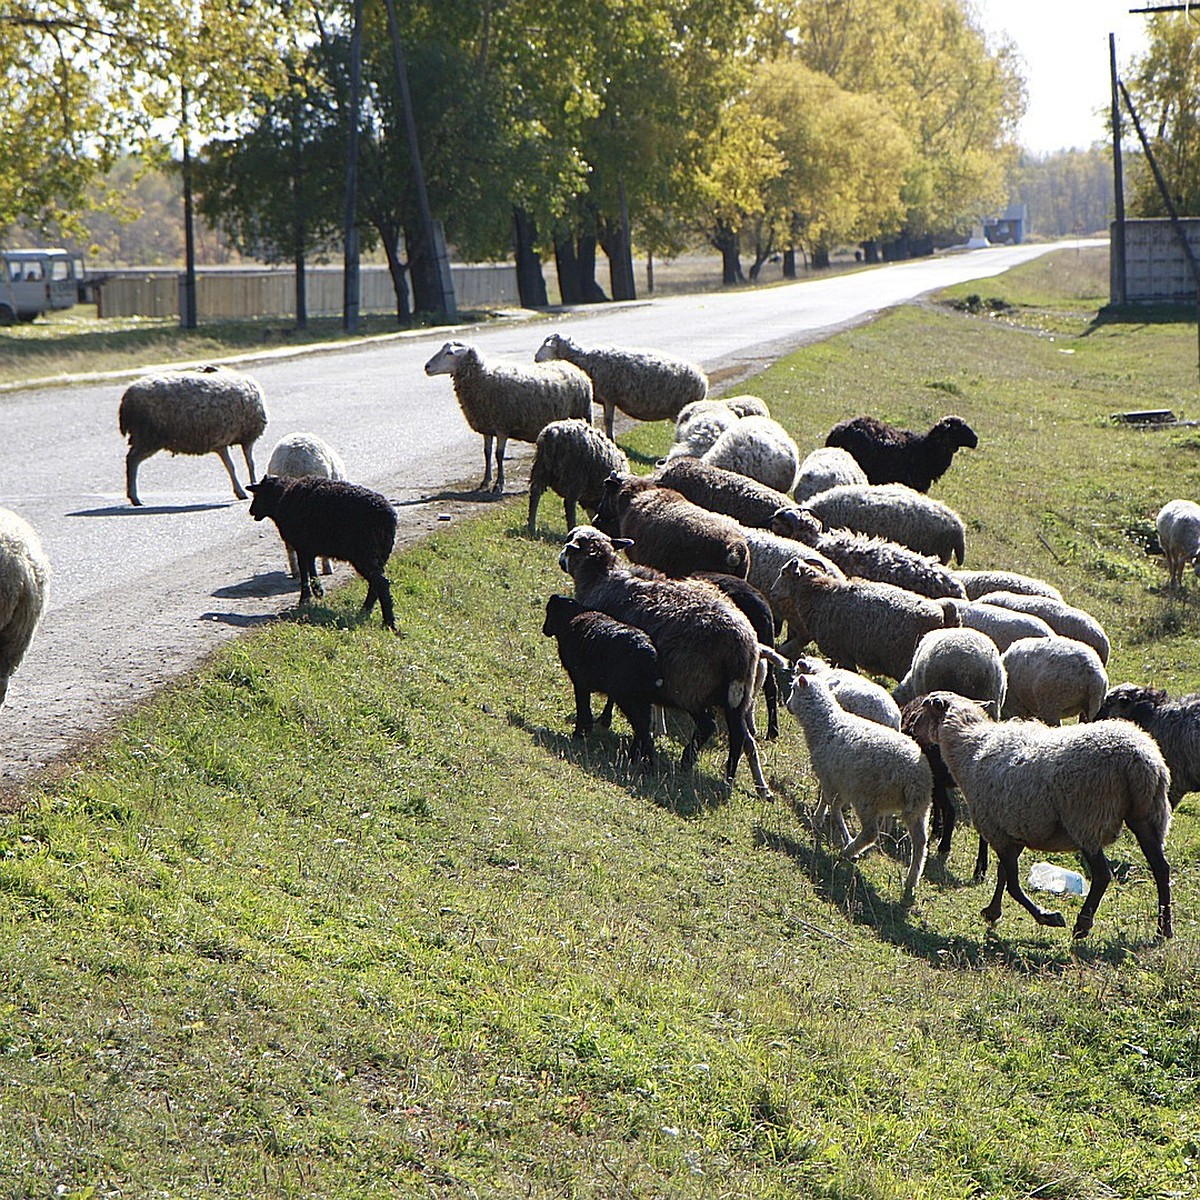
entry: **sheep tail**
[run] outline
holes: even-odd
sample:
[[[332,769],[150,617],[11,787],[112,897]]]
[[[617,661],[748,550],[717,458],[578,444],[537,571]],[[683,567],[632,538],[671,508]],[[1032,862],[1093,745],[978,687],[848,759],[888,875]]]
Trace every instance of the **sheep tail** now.
[[[772,648],[760,643],[758,647],[760,658],[781,669],[788,669],[790,666],[788,659]]]
[[[961,626],[961,617],[958,608],[951,599],[942,599],[941,604],[943,616],[943,628],[953,628]]]

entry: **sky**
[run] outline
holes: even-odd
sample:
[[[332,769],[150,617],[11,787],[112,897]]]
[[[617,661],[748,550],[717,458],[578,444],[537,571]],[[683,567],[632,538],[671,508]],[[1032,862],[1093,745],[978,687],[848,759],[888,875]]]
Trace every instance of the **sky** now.
[[[989,35],[1007,33],[1024,61],[1022,71],[1027,84],[1027,111],[1018,133],[1020,144],[1038,155],[1069,148],[1086,148],[1109,137],[1104,123],[1111,96],[1108,35],[1115,34],[1119,74],[1146,49],[1146,16],[1133,14],[1129,10],[1149,6],[1149,0],[972,0],[983,28]]]

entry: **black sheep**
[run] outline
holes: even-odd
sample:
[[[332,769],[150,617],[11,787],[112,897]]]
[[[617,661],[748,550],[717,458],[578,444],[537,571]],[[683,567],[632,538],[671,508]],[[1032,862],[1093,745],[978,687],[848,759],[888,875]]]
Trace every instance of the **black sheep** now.
[[[574,686],[576,707],[573,737],[584,737],[594,726],[590,700],[591,693],[602,693],[609,698],[606,715],[615,703],[629,721],[634,733],[632,759],[649,765],[654,755],[651,730],[652,706],[659,702],[662,679],[654,644],[646,633],[597,611],[589,610],[570,597],[553,595],[547,601],[543,635],[557,639],[559,659]]]
[[[249,513],[257,522],[269,517],[274,521],[283,540],[295,550],[299,566],[301,606],[324,594],[314,566],[317,556],[348,561],[368,583],[368,592],[358,618],[366,617],[378,599],[385,627],[396,630],[390,586],[384,570],[394,544],[397,522],[396,512],[386,498],[370,489],[343,481],[310,476],[292,480],[270,475],[249,487],[254,494]]]
[[[1123,683],[1109,690],[1096,715],[1096,720],[1117,718],[1129,720],[1141,727],[1155,739],[1170,770],[1171,778],[1169,801],[1173,810],[1187,792],[1200,791],[1200,693],[1171,699],[1163,689],[1129,683]]]
[[[859,463],[871,484],[901,483],[923,493],[949,469],[956,449],[963,447],[975,448],[978,443],[977,435],[961,417],[952,415],[941,418],[926,434],[898,428],[871,416],[860,416],[838,423],[826,438],[826,446],[845,449]]]

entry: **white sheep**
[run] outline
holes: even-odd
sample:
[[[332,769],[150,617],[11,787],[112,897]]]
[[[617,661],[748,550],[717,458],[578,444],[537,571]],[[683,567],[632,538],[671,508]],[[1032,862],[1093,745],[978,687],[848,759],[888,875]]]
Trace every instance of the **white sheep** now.
[[[712,447],[720,435],[744,417],[751,415],[770,416],[766,404],[757,397],[747,395],[715,400],[695,401],[685,406],[676,417],[674,437],[663,464],[679,457],[699,457]]]
[[[127,496],[133,505],[141,506],[137,488],[138,465],[159,450],[191,455],[217,454],[225,467],[238,500],[248,498],[238,479],[228,449],[235,444],[241,447],[251,481],[255,480],[252,448],[265,429],[267,416],[262,390],[254,379],[211,364],[193,370],[146,376],[129,385],[120,399],[118,423],[120,431],[131,445],[126,457]]]
[[[817,516],[827,528],[845,528],[895,541],[949,564],[952,557],[961,564],[965,555],[965,527],[960,516],[946,505],[902,484],[879,485],[841,485],[830,489],[804,502],[801,507]]]
[[[797,559],[834,578],[843,580],[847,577],[838,566],[818,551],[801,543],[761,529],[754,529],[743,526],[742,531],[748,545],[750,557],[748,581],[767,597],[777,621],[781,623],[785,618],[781,609],[770,594],[785,564]]]
[[[951,691],[983,703],[990,715],[998,719],[1003,708],[1007,691],[1006,671],[997,647],[984,633],[968,628],[952,628],[929,631],[918,644],[909,671],[891,694],[898,704],[903,705],[921,695],[934,691]]]
[[[1038,617],[978,601],[960,601],[955,601],[961,625],[982,632],[992,640],[1002,654],[1016,641],[1023,638],[1048,637],[1054,635],[1054,630],[1044,621]]]
[[[1163,506],[1156,515],[1156,528],[1159,540],[1165,555],[1169,576],[1169,587],[1182,588],[1184,568],[1190,564],[1200,577],[1200,504],[1184,499],[1173,499]]]
[[[485,359],[475,347],[457,341],[447,342],[425,365],[426,375],[450,375],[461,410],[470,428],[484,437],[485,474],[477,490],[503,493],[505,448],[509,439],[534,443],[549,422],[569,418],[590,420],[593,388],[586,374],[568,363],[547,363],[529,366]],[[492,452],[494,441],[496,477],[492,485]]]
[[[982,603],[1037,617],[1046,622],[1056,634],[1083,642],[1095,650],[1102,664],[1107,664],[1110,652],[1110,641],[1099,621],[1084,610],[1046,596],[1006,592],[991,592],[981,598]]]
[[[807,455],[800,464],[799,473],[793,494],[796,501],[801,503],[831,488],[842,485],[864,485],[868,483],[867,475],[854,457],[846,450],[835,447],[819,447]]]
[[[1054,634],[1050,636],[1021,639],[1012,643],[1002,656],[1009,691],[1001,713],[1006,717],[1034,717],[1049,725],[1058,726],[1064,717],[1078,715],[1082,721],[1089,721],[1095,717],[1108,691],[1108,680],[1104,667],[1095,651],[1085,643]]]
[[[975,570],[957,569],[953,573],[963,586],[966,596],[970,600],[978,600],[987,593],[1003,591],[1032,595],[1044,595],[1060,601],[1064,599],[1060,591],[1052,585],[1039,579],[1008,570]]]
[[[919,746],[908,736],[843,709],[821,677],[797,673],[786,706],[801,725],[814,772],[820,784],[821,808],[830,810],[844,840],[843,855],[854,860],[878,840],[884,816],[897,815],[908,830],[911,843],[911,860],[902,903],[911,904],[925,865],[933,784],[931,769]],[[860,833],[851,841],[841,811],[846,804],[852,804],[860,822]]]
[[[606,433],[612,438],[616,408],[639,421],[674,419],[686,404],[707,397],[708,378],[700,368],[683,360],[649,351],[603,347],[583,348],[566,336],[551,333],[536,352],[535,361],[541,363],[561,359],[583,370],[591,378],[596,403],[604,408]]]
[[[795,659],[793,665],[795,670],[806,675],[817,676],[826,684],[842,708],[863,718],[897,730],[901,728],[901,712],[896,702],[886,689],[879,684],[855,672],[832,666],[813,656],[803,656]]]
[[[4,702],[11,677],[26,653],[45,608],[50,570],[49,563],[36,533],[26,521],[8,509],[0,508],[0,705]]]
[[[799,450],[794,440],[781,425],[770,417],[750,416],[741,419],[724,431],[701,457],[702,462],[742,474],[782,493],[788,493],[793,489],[799,468]]]
[[[1054,852],[1080,851],[1090,868],[1091,888],[1074,925],[1074,937],[1085,937],[1092,929],[1095,913],[1113,875],[1102,848],[1116,840],[1124,824],[1134,833],[1149,865],[1157,888],[1159,937],[1172,936],[1170,869],[1163,850],[1171,819],[1168,769],[1153,738],[1130,722],[1109,720],[1054,729],[1033,721],[991,722],[977,703],[950,693],[933,693],[925,699],[913,733],[920,745],[938,744],[945,764],[965,798],[978,831],[998,856],[996,891],[982,915],[989,923],[999,920],[1004,889],[1042,925],[1064,927],[1063,915],[1041,909],[1022,890],[1017,859],[1025,848]]]
[[[548,488],[563,498],[567,530],[576,527],[576,503],[583,505],[589,517],[594,516],[603,496],[605,480],[612,474],[628,474],[629,466],[627,456],[614,442],[584,419],[571,418],[551,422],[538,435],[530,479],[528,530],[532,537],[536,528],[536,517],[541,497]]]
[[[273,448],[267,467],[267,474],[282,478],[298,478],[310,476],[340,480],[346,479],[345,466],[338,452],[327,442],[318,436],[308,432],[295,432],[280,439]],[[291,578],[299,578],[299,568],[295,550],[285,543],[290,573]],[[328,575],[333,571],[329,558],[322,558],[322,573]]]

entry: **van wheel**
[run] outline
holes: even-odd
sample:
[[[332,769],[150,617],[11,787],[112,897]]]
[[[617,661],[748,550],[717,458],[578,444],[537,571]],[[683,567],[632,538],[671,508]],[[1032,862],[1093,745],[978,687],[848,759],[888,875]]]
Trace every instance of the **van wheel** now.
[[[14,323],[15,317],[13,309],[9,306],[5,304],[0,304],[0,327],[5,327],[10,326]]]

